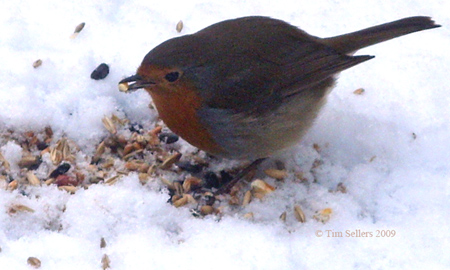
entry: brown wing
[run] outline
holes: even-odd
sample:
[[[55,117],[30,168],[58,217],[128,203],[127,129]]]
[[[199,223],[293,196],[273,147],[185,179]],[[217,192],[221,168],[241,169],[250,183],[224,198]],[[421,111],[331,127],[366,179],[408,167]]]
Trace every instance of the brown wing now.
[[[261,17],[248,17],[239,19],[227,21],[209,27],[193,35],[204,44],[208,44],[207,50],[202,52],[210,55],[201,65],[190,68],[187,75],[195,77],[194,81],[198,82],[197,87],[202,89],[201,94],[209,106],[213,108],[230,109],[238,111],[255,110],[260,106],[265,108],[279,105],[282,99],[302,91],[307,91],[312,86],[323,81],[337,73],[374,57],[371,56],[349,56],[338,52],[317,41],[318,39],[282,21]]]

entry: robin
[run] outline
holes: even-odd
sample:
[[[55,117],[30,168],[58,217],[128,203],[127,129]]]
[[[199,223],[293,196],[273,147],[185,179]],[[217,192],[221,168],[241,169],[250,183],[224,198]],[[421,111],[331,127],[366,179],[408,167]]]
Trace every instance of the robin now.
[[[342,71],[373,58],[368,55],[353,56],[354,52],[368,46],[414,32],[439,27],[428,17],[410,17],[347,34],[329,38],[321,38],[310,35],[304,31],[283,21],[266,17],[254,16],[223,21],[210,26],[194,34],[174,38],[164,42],[149,52],[143,60],[135,75],[121,80],[119,86],[122,91],[131,91],[143,88],[150,94],[161,118],[171,130],[193,145],[210,154],[224,158],[257,160],[268,157],[297,143],[310,127],[326,100],[327,95],[336,82],[336,75]]]

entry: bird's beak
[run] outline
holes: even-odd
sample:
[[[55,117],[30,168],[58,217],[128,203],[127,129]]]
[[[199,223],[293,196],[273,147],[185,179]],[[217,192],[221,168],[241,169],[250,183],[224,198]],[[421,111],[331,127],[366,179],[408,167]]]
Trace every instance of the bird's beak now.
[[[139,75],[137,74],[132,76],[131,76],[124,79],[119,82],[119,90],[123,92],[130,92],[143,88],[150,87],[155,84],[154,82],[146,81]]]

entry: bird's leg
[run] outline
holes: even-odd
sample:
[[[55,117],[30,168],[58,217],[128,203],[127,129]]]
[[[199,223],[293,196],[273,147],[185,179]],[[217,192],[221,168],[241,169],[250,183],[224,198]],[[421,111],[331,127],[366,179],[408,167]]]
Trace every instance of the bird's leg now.
[[[215,192],[213,193],[216,195],[225,193],[229,193],[233,186],[237,183],[245,176],[263,162],[267,158],[261,158],[254,161],[249,165],[242,170],[236,175],[235,175],[231,181],[220,188]]]

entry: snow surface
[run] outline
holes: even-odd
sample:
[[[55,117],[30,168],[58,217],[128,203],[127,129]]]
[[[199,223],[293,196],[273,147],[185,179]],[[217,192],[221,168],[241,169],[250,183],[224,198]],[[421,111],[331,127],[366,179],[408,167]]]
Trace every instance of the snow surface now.
[[[314,160],[320,159],[323,163],[315,173],[316,181],[308,185],[296,183],[292,176],[283,183],[275,183],[278,189],[261,201],[255,200],[235,215],[226,215],[218,222],[214,215],[201,219],[191,216],[188,207],[175,208],[167,203],[169,194],[140,184],[137,175],[132,174],[113,186],[97,185],[71,196],[53,186],[34,188],[32,197],[0,189],[0,269],[30,269],[26,259],[32,255],[42,261],[41,269],[101,269],[102,254],[108,254],[112,269],[450,269],[450,142],[450,102],[448,73],[450,65],[449,1],[400,0],[396,1],[359,0],[273,1],[196,0],[192,1],[83,1],[19,0],[0,2],[0,130],[41,130],[49,124],[58,136],[65,134],[79,145],[85,153],[93,153],[95,144],[108,133],[102,126],[101,117],[113,113],[150,127],[157,115],[148,108],[150,97],[143,91],[125,95],[117,90],[117,82],[125,76],[134,74],[144,55],[153,47],[170,38],[194,32],[221,20],[250,15],[263,15],[282,19],[317,36],[332,36],[413,15],[430,15],[444,27],[410,35],[361,50],[358,54],[377,55],[374,59],[342,73],[339,81],[315,125],[299,145],[277,157],[285,162],[290,173],[309,169]],[[0,147],[3,154],[14,167],[20,158],[20,148],[12,142]],[[90,72],[103,62],[110,64],[111,73],[100,82],[90,79]],[[313,219],[314,212],[330,207],[333,211],[330,221],[324,224]],[[36,212],[9,215],[6,208],[13,203],[26,205]],[[307,223],[298,223],[293,216],[293,204],[301,205],[307,218]],[[68,37],[80,22],[86,22],[86,27],[74,40]],[[372,232],[373,237],[345,237],[347,231]],[[395,237],[376,237],[377,230],[396,231]],[[332,192],[340,181],[347,187],[347,193]],[[175,24],[182,19],[185,27],[180,34],[175,31]],[[38,59],[43,59],[43,65],[35,70],[31,64]],[[361,87],[367,91],[362,95],[354,95],[352,91]],[[242,217],[247,212],[254,212],[254,221]],[[278,217],[284,211],[288,212],[285,224]],[[320,154],[312,148],[314,142],[322,147]],[[107,241],[107,247],[100,249],[101,236]],[[331,232],[342,232],[344,237],[332,237]],[[315,236],[318,231],[324,232],[322,237]]]

